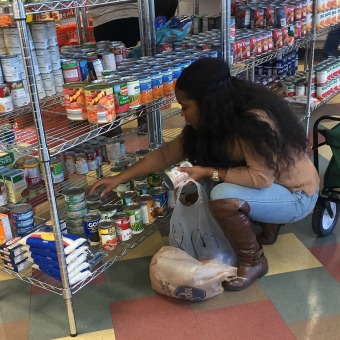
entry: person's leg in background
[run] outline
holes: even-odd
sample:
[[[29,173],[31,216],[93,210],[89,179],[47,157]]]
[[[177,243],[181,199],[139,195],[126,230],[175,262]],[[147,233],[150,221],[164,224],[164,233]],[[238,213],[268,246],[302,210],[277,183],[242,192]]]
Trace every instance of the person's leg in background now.
[[[335,29],[337,30],[332,31],[329,33],[328,33],[325,44],[323,50],[323,54],[324,58],[333,57],[338,57],[338,47],[340,43],[340,29]]]

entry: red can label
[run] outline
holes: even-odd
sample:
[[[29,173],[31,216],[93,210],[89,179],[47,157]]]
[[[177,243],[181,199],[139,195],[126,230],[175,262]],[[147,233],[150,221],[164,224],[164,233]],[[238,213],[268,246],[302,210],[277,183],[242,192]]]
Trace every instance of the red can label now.
[[[264,9],[262,8],[255,8],[251,10],[251,28],[263,28],[264,26],[264,18],[265,20],[264,13]]]
[[[246,59],[250,58],[250,39],[247,37],[246,37],[241,40],[242,44],[242,59]]]
[[[287,24],[291,24],[294,23],[294,6],[290,5],[285,5],[282,7],[284,7],[286,15],[286,20]]]
[[[132,238],[132,233],[130,225],[130,220],[128,215],[123,213],[124,214],[118,214],[118,215],[114,217],[114,221],[116,228],[117,233],[119,242],[120,241],[124,241],[128,240]]]
[[[239,41],[235,41],[232,45],[233,45],[234,61],[237,62],[242,60],[242,42],[238,40]]]
[[[249,37],[250,43],[250,55],[253,56],[258,54],[257,51],[257,40],[255,35]]]
[[[266,7],[265,11],[266,27],[274,27],[275,25],[275,11],[274,7],[267,6],[269,7]]]
[[[283,42],[282,29],[278,28],[273,30],[273,36],[274,46],[277,48],[281,48],[283,46]]]

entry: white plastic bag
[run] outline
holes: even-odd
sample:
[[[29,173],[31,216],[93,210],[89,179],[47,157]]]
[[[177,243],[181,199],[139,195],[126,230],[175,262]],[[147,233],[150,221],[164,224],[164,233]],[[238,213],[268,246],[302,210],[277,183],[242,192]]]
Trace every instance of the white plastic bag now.
[[[231,266],[227,264],[220,263],[213,261],[202,263],[192,257],[182,250],[169,246],[163,246],[153,257],[150,264],[150,273],[151,287],[159,293],[182,300],[199,301],[211,298],[223,292],[222,282],[231,280],[237,277],[237,268]]]
[[[178,187],[176,204],[170,220],[170,225],[169,244],[174,247],[180,248],[193,257],[199,260],[216,260],[233,266],[236,262],[235,254],[229,242],[225,237],[223,232],[210,212],[207,195],[203,187],[196,181],[189,179]],[[198,195],[198,199],[194,204],[187,206],[182,204],[180,198],[183,187],[189,182],[196,184]]]

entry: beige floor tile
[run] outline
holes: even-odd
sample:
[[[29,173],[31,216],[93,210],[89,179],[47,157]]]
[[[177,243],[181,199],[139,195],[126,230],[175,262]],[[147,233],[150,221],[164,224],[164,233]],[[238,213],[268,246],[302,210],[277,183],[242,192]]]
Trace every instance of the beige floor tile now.
[[[113,329],[110,329],[106,330],[77,335],[76,339],[88,340],[115,340],[115,334]],[[63,337],[65,338],[60,338],[54,340],[68,340],[75,339],[74,337]]]
[[[164,244],[162,236],[161,236],[159,231],[158,230],[155,232],[139,245],[126,255],[123,258],[123,260],[133,259],[136,258],[148,256],[153,256]]]
[[[268,246],[264,246],[264,251],[269,263],[269,271],[267,275],[272,275],[307,269],[319,267],[322,267],[322,265],[311,253],[293,233],[287,234],[279,235],[277,242],[273,245]]]

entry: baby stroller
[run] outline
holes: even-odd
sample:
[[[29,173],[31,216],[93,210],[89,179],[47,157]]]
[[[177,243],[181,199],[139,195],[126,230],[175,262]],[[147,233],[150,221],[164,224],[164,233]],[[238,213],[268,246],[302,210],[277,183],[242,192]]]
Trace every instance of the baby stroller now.
[[[320,188],[320,192],[312,217],[312,228],[315,234],[319,236],[326,236],[330,234],[335,227],[339,217],[340,209],[340,124],[338,123],[330,129],[320,126],[321,123],[330,122],[340,122],[340,116],[325,115],[316,120],[313,127],[313,142],[314,164],[319,173],[319,148],[324,145],[328,145],[331,149],[332,153],[331,159],[325,171],[323,188]],[[320,135],[324,137],[320,142]]]

